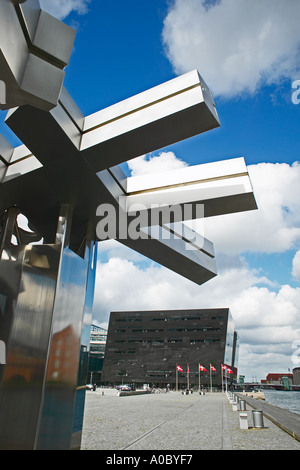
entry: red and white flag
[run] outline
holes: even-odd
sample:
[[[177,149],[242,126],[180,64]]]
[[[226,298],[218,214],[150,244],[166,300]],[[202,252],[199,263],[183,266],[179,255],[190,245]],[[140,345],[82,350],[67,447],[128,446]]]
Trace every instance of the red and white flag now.
[[[211,365],[210,364],[210,369],[211,371],[215,371],[216,373],[216,369]]]
[[[226,371],[228,373],[233,373],[233,371],[229,368],[227,366]]]
[[[177,364],[176,367],[177,370],[183,372],[183,368]]]
[[[189,366],[189,364],[187,364],[187,373],[190,373]]]
[[[205,368],[203,368],[205,367],[200,364],[199,365],[199,371],[206,371],[207,373],[207,369]]]

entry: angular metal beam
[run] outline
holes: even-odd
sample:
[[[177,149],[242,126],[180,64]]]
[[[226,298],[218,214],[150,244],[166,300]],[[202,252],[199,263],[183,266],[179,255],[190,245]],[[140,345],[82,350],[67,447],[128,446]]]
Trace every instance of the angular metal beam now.
[[[213,98],[206,84],[198,72],[195,70],[137,95],[85,118],[84,123],[80,149],[85,159],[92,167],[96,171],[112,166],[193,136],[215,128],[220,125]]]
[[[156,226],[144,231],[149,234],[149,238],[145,239],[141,238],[134,240],[129,238],[118,240],[122,244],[136,251],[161,265],[199,285],[203,284],[217,275],[216,261],[214,255],[206,252],[202,244],[197,246],[179,235],[169,232],[167,228]],[[208,240],[204,240],[203,244],[209,244]]]
[[[203,217],[208,217],[257,209],[252,187],[247,168],[243,158],[236,158],[217,162],[195,165],[177,170],[135,177],[131,177],[126,180],[126,191],[127,195],[125,201],[126,210],[128,214],[135,212],[138,206],[140,212],[147,211],[155,218],[155,212],[163,211],[163,206],[172,207],[188,205],[204,205]],[[181,211],[177,211],[181,220],[187,220],[196,218],[196,213],[186,211],[186,217],[180,217]],[[176,221],[176,211],[174,211],[175,219]]]
[[[205,217],[238,211],[255,209],[256,205],[244,160],[238,159],[201,165],[160,175],[126,178],[119,167],[96,173],[104,145],[109,155],[116,157],[115,145],[119,150],[118,163],[129,157],[123,155],[122,134],[120,124],[125,119],[128,133],[142,121],[144,125],[139,127],[141,133],[145,132],[149,111],[156,97],[160,107],[162,101],[180,97],[180,107],[189,109],[189,104],[181,100],[189,87],[193,94],[193,100],[200,101],[203,115],[198,124],[198,131],[206,129],[202,121],[210,121],[209,127],[217,124],[215,111],[209,92],[196,85],[198,75],[192,72],[130,99],[96,114],[97,120],[107,118],[102,127],[114,126],[116,136],[106,134],[107,141],[101,141],[98,128],[88,131],[93,133],[93,139],[89,136],[90,149],[83,142],[86,136],[83,129],[91,129],[90,124],[65,89],[63,89],[59,104],[54,110],[44,113],[35,108],[26,106],[8,113],[6,122],[26,145],[14,150],[3,144],[3,160],[8,159],[5,155],[10,155],[9,165],[3,178],[4,185],[0,189],[3,194],[2,203],[4,208],[18,193],[22,211],[32,223],[34,228],[48,240],[53,236],[53,223],[57,216],[57,200],[74,205],[74,226],[72,246],[77,247],[83,236],[82,228],[86,220],[95,221],[97,206],[107,202],[122,211],[121,198],[125,199],[125,215],[132,216],[135,205],[141,205],[153,216],[162,211],[161,206],[181,206],[187,203],[193,207],[192,219],[196,216],[196,206],[200,204],[205,206]],[[191,241],[173,232],[164,226],[164,230],[146,230],[147,237],[133,241],[128,237],[115,237],[122,243],[149,257],[180,274],[185,275],[194,282],[201,283],[216,275],[215,257],[202,250],[202,246],[193,246],[193,251],[199,250],[198,260],[195,253],[188,253],[191,249]],[[140,152],[156,148],[149,133],[148,139],[141,140],[136,136]],[[47,220],[32,201],[42,197]],[[180,211],[179,217],[174,222],[184,220],[186,212]],[[160,133],[160,145],[166,143],[164,133]],[[147,221],[140,227],[149,228],[152,223]],[[108,159],[101,161],[101,166],[109,165]],[[34,169],[40,168],[37,173],[30,173],[30,166]],[[194,112],[186,122],[194,122]],[[171,116],[165,111],[165,120]],[[156,117],[151,113],[152,124]],[[90,121],[96,122],[94,115]],[[11,193],[11,200],[6,199]],[[18,173],[23,176],[17,179]],[[164,249],[169,255],[164,255]],[[208,110],[211,117],[207,117]],[[88,191],[81,190],[88,187]]]
[[[56,134],[62,130],[65,134],[65,139],[61,141],[60,153],[72,144],[74,148],[95,172],[117,165],[138,156],[213,129],[220,125],[217,113],[211,93],[197,71],[192,71],[110,107],[86,117],[82,113],[67,91],[63,87],[58,106],[49,113],[52,119],[48,119],[45,129],[33,116],[33,113],[25,109],[12,110],[7,114],[6,122],[20,138],[21,129],[17,123],[21,118],[25,119],[26,113],[35,122],[37,143],[44,140],[44,133],[39,137],[41,128],[48,134]],[[44,165],[46,155],[32,148],[32,144],[27,137],[27,142],[23,141]]]
[[[76,33],[74,29],[66,25],[41,9],[38,0],[28,0],[24,3],[8,0],[1,0],[0,57],[0,79],[4,85],[2,96],[0,96],[0,109],[4,110],[21,105],[28,104],[48,111],[57,105],[65,74],[64,69],[69,61]]]
[[[197,72],[191,72],[123,102],[113,111],[109,108],[100,113],[102,117],[115,116],[113,123],[104,122],[102,128],[113,125],[116,134],[113,139],[110,133],[105,140],[99,138],[98,129],[93,131],[81,111],[65,89],[62,90],[58,106],[47,113],[29,106],[24,106],[8,112],[6,123],[24,143],[28,149],[28,158],[18,162],[19,167],[11,161],[3,180],[7,182],[0,186],[1,203],[0,208],[7,208],[16,196],[20,202],[22,210],[35,227],[38,232],[51,239],[58,209],[57,200],[74,205],[74,219],[79,221],[76,225],[78,234],[74,230],[73,235],[78,242],[82,239],[81,220],[94,219],[97,207],[102,201],[110,202],[110,197],[105,187],[100,187],[96,172],[103,169],[125,161],[141,153],[156,149],[157,145],[163,146],[191,135],[190,124],[193,133],[205,131],[219,125],[211,94],[202,82]],[[37,210],[33,200],[40,198],[43,193],[43,208],[47,213],[47,221],[41,219],[41,211]],[[154,125],[163,128],[168,122],[171,129],[168,133],[158,130],[152,134]],[[36,159],[42,166],[36,174],[29,174],[30,164],[34,170],[39,166]],[[92,132],[93,138],[89,137],[89,148],[85,140],[85,132]],[[123,139],[130,135],[128,142],[125,146]],[[123,116],[130,111],[130,119]],[[122,126],[126,120],[126,133]],[[26,163],[26,175],[22,170]],[[18,173],[23,176],[14,180]],[[89,191],[81,190],[88,187]],[[130,155],[128,149],[133,149]],[[139,119],[143,124],[139,126]],[[169,100],[172,105],[168,107]],[[190,96],[188,100],[186,94]]]

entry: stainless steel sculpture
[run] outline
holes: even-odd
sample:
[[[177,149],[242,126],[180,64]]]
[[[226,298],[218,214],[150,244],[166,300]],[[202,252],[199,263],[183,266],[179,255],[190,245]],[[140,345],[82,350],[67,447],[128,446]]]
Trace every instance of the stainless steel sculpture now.
[[[69,61],[75,37],[75,31],[71,28],[42,10],[38,0],[21,1],[1,0],[0,56],[0,78],[5,84],[5,100],[0,100],[0,109],[7,109],[25,104],[29,104],[45,110],[50,110],[57,104],[64,78],[64,69]]]
[[[0,34],[1,57],[0,76],[10,90],[7,108],[18,104],[19,108],[8,111],[6,122],[24,144],[15,148],[0,135],[0,212],[2,216],[0,248],[0,341],[6,352],[5,364],[0,364],[0,447],[6,449],[64,449],[80,447],[85,390],[85,381],[96,264],[96,241],[103,238],[103,228],[107,221],[107,209],[113,208],[113,233],[108,235],[200,285],[216,275],[213,244],[184,225],[187,220],[255,209],[256,205],[244,159],[238,159],[196,166],[164,175],[126,178],[118,165],[130,159],[220,126],[211,92],[196,70],[86,117],[62,86],[62,64],[66,64],[70,53],[71,33],[55,21],[63,38],[49,42],[47,24],[53,20],[39,10],[38,0],[28,0],[22,3],[5,0],[0,4],[0,26],[7,26],[8,19],[19,37],[27,35],[20,14],[24,14],[29,33],[34,27],[35,35],[28,37],[19,50],[11,50],[12,44]],[[26,94],[13,73],[12,63],[27,64],[35,47],[48,52],[41,58],[53,67],[59,65],[59,73],[50,74],[50,100],[41,98],[39,65],[31,65]],[[28,217],[29,229],[25,231],[18,222],[20,213]],[[68,55],[62,58],[61,45],[67,44]],[[197,210],[204,207],[204,213]]]

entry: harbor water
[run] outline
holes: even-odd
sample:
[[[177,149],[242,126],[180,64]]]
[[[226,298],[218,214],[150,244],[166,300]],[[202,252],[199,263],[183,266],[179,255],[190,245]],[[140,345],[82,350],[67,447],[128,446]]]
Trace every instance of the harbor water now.
[[[265,397],[265,401],[269,403],[289,410],[296,413],[300,413],[300,391],[293,391],[271,390],[263,390]]]

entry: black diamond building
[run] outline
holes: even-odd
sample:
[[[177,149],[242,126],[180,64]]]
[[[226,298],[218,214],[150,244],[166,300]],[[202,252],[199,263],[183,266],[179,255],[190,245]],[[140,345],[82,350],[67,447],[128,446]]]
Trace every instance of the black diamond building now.
[[[111,312],[102,375],[102,383],[111,385],[126,384],[134,384],[138,387],[144,384],[151,386],[164,387],[168,384],[174,389],[177,383],[179,388],[192,387],[198,387],[199,381],[199,363],[206,368],[208,372],[201,372],[200,378],[201,386],[210,387],[210,364],[217,370],[211,373],[213,387],[221,387],[222,383],[235,381],[237,376],[238,348],[238,336],[234,328],[233,320],[228,308],[212,309],[170,310]],[[234,372],[226,377],[222,372],[222,364],[226,365]],[[183,371],[176,373],[176,364],[182,367]]]

